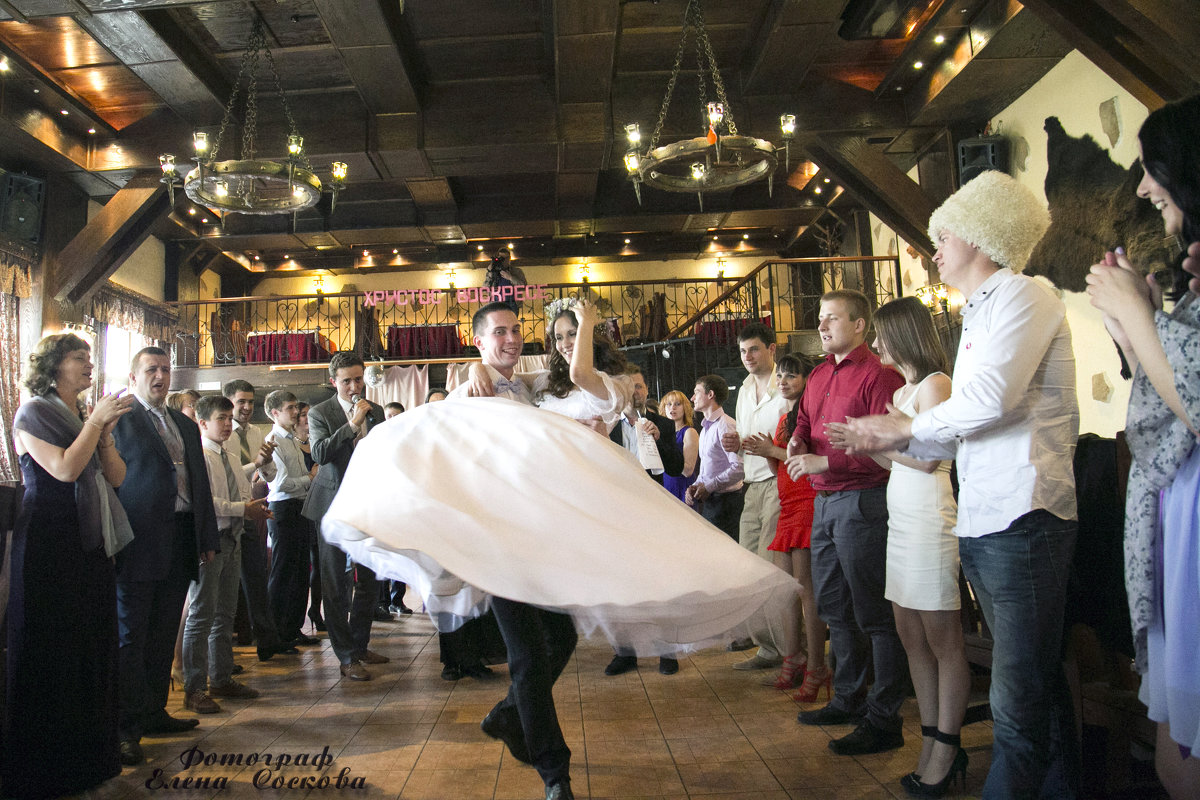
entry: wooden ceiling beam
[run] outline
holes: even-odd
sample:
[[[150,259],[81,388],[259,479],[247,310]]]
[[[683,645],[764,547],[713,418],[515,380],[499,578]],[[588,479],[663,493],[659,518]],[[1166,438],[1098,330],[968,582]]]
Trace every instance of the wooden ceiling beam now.
[[[390,7],[398,4],[387,1],[350,3],[345,0],[313,0],[334,46],[338,51],[368,110],[375,114],[419,112],[420,106],[417,92],[410,73],[410,65],[403,56],[402,40],[406,38],[402,15],[389,13]]]
[[[169,211],[166,189],[155,174],[136,176],[104,206],[54,259],[54,297],[60,301],[79,303],[90,297],[121,265],[147,237],[158,220]]]
[[[804,142],[804,148],[813,162],[826,171],[869,210],[895,231],[923,256],[931,259],[934,251],[927,235],[928,220],[934,210],[933,202],[920,186],[901,170],[879,149],[866,143],[864,137],[818,138]]]
[[[140,18],[141,23],[127,22],[155,39],[154,60],[130,66],[178,114],[192,124],[211,124],[220,120],[225,103],[232,94],[233,88],[213,56],[198,46],[179,22],[174,11],[149,9],[134,13]],[[118,46],[123,36],[121,25],[110,33],[104,32],[102,21],[95,24],[102,44]],[[171,58],[159,58],[157,51],[164,48]]]
[[[1027,0],[1024,5],[1050,26],[1111,78],[1151,110],[1195,93],[1200,86],[1200,72],[1193,47],[1197,45],[1195,27],[1179,17],[1179,9],[1157,0],[1139,0],[1135,3],[1112,0]]]

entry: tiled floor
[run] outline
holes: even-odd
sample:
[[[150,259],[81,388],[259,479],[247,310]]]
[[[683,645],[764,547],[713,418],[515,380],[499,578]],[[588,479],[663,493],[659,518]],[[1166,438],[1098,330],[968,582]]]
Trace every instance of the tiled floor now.
[[[518,762],[479,730],[479,721],[507,689],[506,667],[499,666],[491,680],[442,681],[436,637],[428,620],[417,615],[402,621],[374,625],[372,648],[393,660],[372,669],[374,680],[359,684],[342,679],[327,642],[259,664],[250,648],[237,648],[237,660],[247,668],[241,679],[263,693],[256,701],[220,701],[224,712],[202,717],[200,727],[188,735],[143,739],[147,762],[89,794],[107,800],[123,797],[394,798],[409,800],[539,800],[544,792],[535,770]],[[556,686],[555,697],[565,736],[573,752],[572,785],[577,797],[731,800],[785,800],[789,798],[904,798],[898,779],[914,767],[920,742],[915,705],[910,699],[904,709],[906,746],[900,751],[858,758],[834,756],[826,747],[829,740],[850,731],[850,727],[810,728],[796,724],[797,704],[785,693],[759,685],[767,672],[736,672],[729,667],[750,654],[706,651],[682,660],[676,676],[660,676],[655,659],[643,659],[642,670],[611,678],[602,675],[612,652],[603,641],[584,641]],[[965,727],[962,740],[971,757],[967,792],[978,792],[990,761],[990,724]],[[326,753],[333,759],[323,771],[303,766],[267,767],[262,757]],[[198,764],[185,768],[183,756],[243,756],[243,765]],[[183,717],[182,694],[173,691],[168,710]],[[257,781],[294,780],[292,787],[254,786]],[[338,777],[363,783],[363,788],[337,787]],[[260,754],[257,765],[244,764],[252,754]],[[328,786],[307,785],[326,777]],[[229,783],[218,793],[218,778]]]

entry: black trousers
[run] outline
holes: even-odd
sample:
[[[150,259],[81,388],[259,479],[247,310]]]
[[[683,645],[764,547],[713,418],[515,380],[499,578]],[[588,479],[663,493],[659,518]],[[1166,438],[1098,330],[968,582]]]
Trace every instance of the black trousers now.
[[[739,541],[740,527],[740,520],[744,506],[745,498],[744,489],[735,491],[719,493],[710,495],[704,499],[700,508],[700,513],[703,517],[732,538],[735,542]]]
[[[168,575],[162,580],[139,581],[126,579],[116,581],[119,648],[118,650],[119,734],[121,739],[140,739],[147,724],[164,714],[169,692],[171,666],[184,603],[197,558],[193,518],[190,513],[176,513],[171,565]]]
[[[267,524],[272,543],[271,559],[268,581],[268,594],[273,618],[280,637],[286,641],[294,640],[302,631],[308,598],[310,521],[301,515],[303,499],[289,499],[269,503],[273,518]]]
[[[241,585],[256,644],[261,649],[273,649],[281,645],[282,640],[271,611],[268,589],[268,565],[265,538],[259,534],[258,523],[246,519],[241,536],[242,551],[241,556]]]
[[[570,751],[562,735],[552,695],[554,684],[568,662],[576,646],[577,636],[572,619],[567,615],[543,610],[527,604],[496,597],[492,607],[507,648],[511,683],[509,693],[493,710],[511,731],[518,720],[535,767],[547,786],[560,779],[569,779]]]

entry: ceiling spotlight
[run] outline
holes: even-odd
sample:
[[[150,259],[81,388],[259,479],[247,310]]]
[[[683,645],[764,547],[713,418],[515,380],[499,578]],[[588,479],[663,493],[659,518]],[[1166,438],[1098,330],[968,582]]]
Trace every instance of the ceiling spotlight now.
[[[207,217],[201,219],[202,224],[207,224],[209,221]]]
[[[283,257],[285,260],[290,259],[290,255],[285,253]]]
[[[924,67],[924,63],[918,60],[913,63],[914,70],[919,70]]]
[[[66,109],[61,109],[60,112],[63,116],[65,116],[69,115],[69,111]]]
[[[394,248],[392,251],[393,255],[397,255],[398,253],[398,248]]]
[[[624,241],[625,244],[630,244],[631,242],[632,241],[628,238],[625,238]]]
[[[938,34],[933,40],[935,44],[943,44],[946,40],[944,34]]]
[[[514,244],[512,243],[508,243],[506,247],[510,250],[514,249]]]
[[[0,56],[0,72],[5,72],[9,71],[11,67],[7,56]]]
[[[89,128],[87,132],[89,133],[87,134],[93,135],[97,132],[95,128]]]
[[[371,253],[367,250],[365,248],[362,252],[363,257],[369,258]]]
[[[827,177],[823,179],[823,182],[827,184],[830,183],[830,178]]]
[[[719,236],[715,235],[712,237],[713,241],[718,241],[718,237]]]
[[[749,234],[743,234],[742,238],[744,239],[742,240],[748,240],[749,236]]]
[[[481,244],[477,246],[477,250],[479,251],[483,251],[484,249],[484,245]]]
[[[196,213],[196,212],[195,208],[189,208],[188,211],[189,215],[193,215],[193,217]]]
[[[814,188],[814,194],[821,194],[822,190],[820,186]]]
[[[261,256],[259,254],[255,254],[252,258],[256,261],[260,261],[261,260]]]

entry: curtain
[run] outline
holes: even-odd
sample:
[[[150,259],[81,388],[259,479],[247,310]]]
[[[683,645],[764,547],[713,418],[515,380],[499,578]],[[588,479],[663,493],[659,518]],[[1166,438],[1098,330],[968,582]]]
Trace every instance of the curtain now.
[[[394,366],[386,370],[383,383],[376,387],[368,387],[366,392],[369,399],[381,405],[391,402],[400,402],[406,410],[414,408],[422,404],[429,387],[428,365],[409,365],[405,366]]]
[[[30,273],[35,257],[32,252],[26,253],[23,248],[10,249],[0,246],[0,442],[0,481],[19,481],[19,472],[12,437],[12,421],[20,401],[20,361],[19,320],[20,298],[27,298],[31,296]]]
[[[116,327],[142,336],[169,350],[175,344],[177,313],[149,298],[109,282],[106,286],[98,290],[91,301],[91,308],[87,313],[98,322]]]

